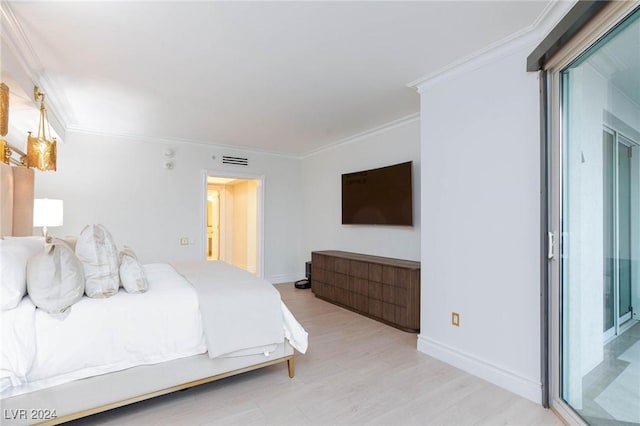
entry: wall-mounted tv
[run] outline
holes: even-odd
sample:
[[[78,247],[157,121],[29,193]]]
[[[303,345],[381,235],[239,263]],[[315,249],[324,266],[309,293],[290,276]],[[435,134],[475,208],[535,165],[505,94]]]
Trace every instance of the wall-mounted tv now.
[[[412,162],[406,162],[385,167],[344,174],[342,176],[342,224],[359,224],[398,225],[413,226]]]

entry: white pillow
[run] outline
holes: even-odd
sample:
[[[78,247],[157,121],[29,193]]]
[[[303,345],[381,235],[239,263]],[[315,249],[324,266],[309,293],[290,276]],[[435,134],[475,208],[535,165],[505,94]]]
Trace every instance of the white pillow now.
[[[69,308],[83,296],[85,288],[84,283],[84,271],[80,261],[66,244],[52,244],[47,247],[47,251],[29,259],[27,266],[27,287],[29,296],[34,305],[51,314],[66,312]]]
[[[0,240],[0,276],[1,280],[0,287],[0,302],[2,311],[16,308],[26,293],[26,274],[27,262],[31,255],[29,249],[23,245],[4,240]]]
[[[131,248],[125,246],[123,250],[120,254],[120,265],[119,274],[122,285],[127,292],[132,293],[145,293],[148,289],[148,283],[143,269],[135,254]]]
[[[50,242],[55,243],[65,243],[71,250],[75,252],[75,250],[78,238],[74,236],[68,236],[60,237],[55,236],[51,237]]]
[[[29,252],[29,257],[34,256],[43,252],[45,248],[45,242],[44,237],[38,236],[28,236],[20,237],[6,236],[2,238],[7,244],[18,245],[25,247]]]
[[[120,285],[119,276],[119,266],[117,249],[111,235],[105,227],[101,225],[88,225],[81,232],[76,245],[76,253],[84,268],[85,278],[85,291],[88,297],[99,298],[110,297],[117,293]]]

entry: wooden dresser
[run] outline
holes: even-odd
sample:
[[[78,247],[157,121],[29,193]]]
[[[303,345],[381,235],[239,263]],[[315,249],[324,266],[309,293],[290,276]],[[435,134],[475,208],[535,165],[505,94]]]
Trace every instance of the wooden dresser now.
[[[381,257],[340,251],[314,251],[312,255],[312,290],[317,297],[408,332],[419,332],[420,324],[420,262]]]

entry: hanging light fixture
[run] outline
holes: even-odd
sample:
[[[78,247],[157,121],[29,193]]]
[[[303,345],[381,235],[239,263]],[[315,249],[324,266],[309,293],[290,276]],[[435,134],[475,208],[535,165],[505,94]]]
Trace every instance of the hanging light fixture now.
[[[9,87],[4,83],[0,81],[0,136],[5,137],[8,132],[9,103]]]
[[[27,139],[27,157],[26,161],[28,167],[34,167],[44,171],[50,170],[55,171],[56,167],[57,148],[56,147],[56,138],[50,136],[51,132],[46,117],[46,110],[44,100],[45,96],[36,85],[34,88],[34,97],[36,101],[40,101],[40,117],[38,133],[37,137],[32,136],[30,131]],[[49,138],[47,138],[47,129],[49,129]]]
[[[8,131],[9,105],[9,87],[4,83],[0,82],[0,161],[9,164],[10,153],[7,142],[3,138],[7,135]]]

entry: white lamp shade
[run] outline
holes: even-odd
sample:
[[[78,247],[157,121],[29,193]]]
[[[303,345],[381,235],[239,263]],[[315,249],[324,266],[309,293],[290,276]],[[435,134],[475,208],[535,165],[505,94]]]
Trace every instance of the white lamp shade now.
[[[33,227],[54,227],[63,225],[63,200],[49,199],[35,199],[34,204]]]

